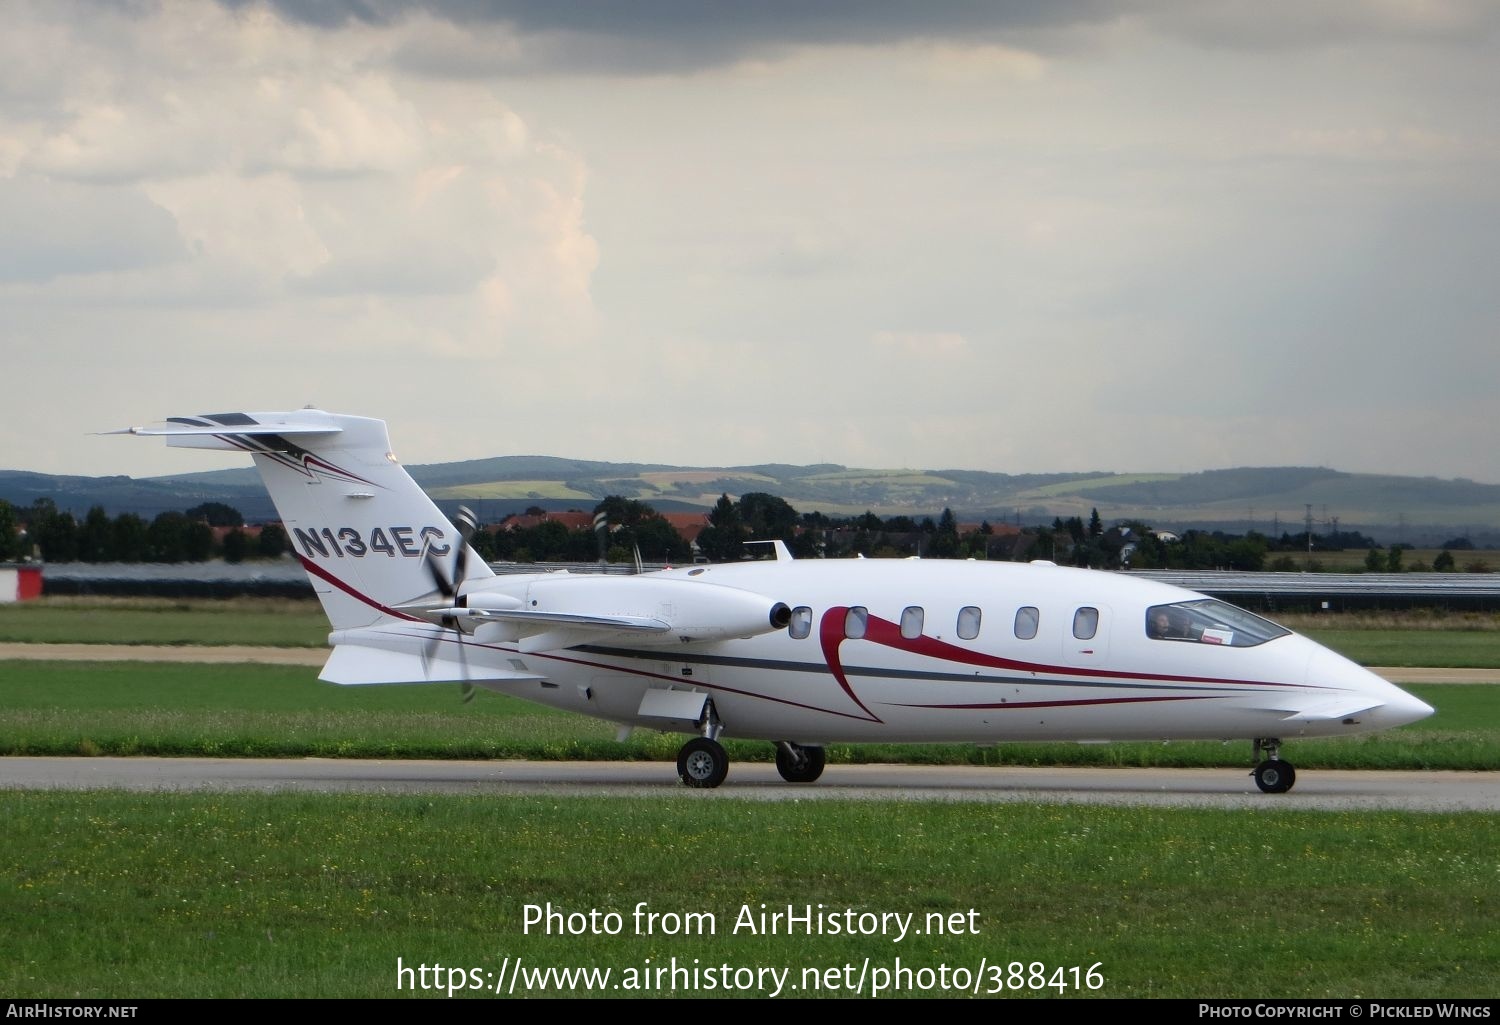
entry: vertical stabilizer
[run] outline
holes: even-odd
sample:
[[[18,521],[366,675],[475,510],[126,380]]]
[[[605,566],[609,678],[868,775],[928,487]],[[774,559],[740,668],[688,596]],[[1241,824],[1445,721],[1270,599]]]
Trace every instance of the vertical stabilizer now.
[[[169,445],[244,451],[251,454],[286,529],[293,551],[305,569],[335,630],[370,626],[387,619],[415,620],[398,607],[455,587],[455,567],[462,561],[468,580],[493,575],[472,550],[463,560],[457,558],[464,543],[461,535],[395,459],[384,421],[306,409],[287,413],[216,414],[174,418],[157,427],[132,429],[129,433],[167,436]]]

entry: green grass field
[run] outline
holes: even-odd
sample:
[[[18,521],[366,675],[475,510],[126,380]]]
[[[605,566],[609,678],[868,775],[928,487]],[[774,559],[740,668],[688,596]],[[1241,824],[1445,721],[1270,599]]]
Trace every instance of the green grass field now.
[[[1256,812],[902,802],[777,803],[677,796],[645,799],[262,795],[0,794],[7,841],[0,849],[0,918],[13,945],[0,964],[0,991],[11,997],[425,997],[447,1000],[446,990],[398,990],[397,963],[480,970],[440,980],[490,983],[518,956],[527,968],[609,968],[603,990],[528,978],[513,995],[724,996],[687,976],[632,990],[651,966],[774,968],[784,971],[781,996],[814,996],[813,984],[853,985],[867,961],[892,984],[899,957],[908,996],[984,995],[1150,997],[1490,997],[1500,989],[1500,933],[1495,927],[1500,819],[1488,815]],[[760,935],[733,927],[761,907],[915,915],[912,923],[959,924],[957,935]],[[619,913],[619,935],[561,935],[525,925],[527,904],[568,912]],[[694,915],[700,935],[637,932],[633,911],[640,902],[659,914]],[[737,995],[768,996],[775,982],[763,973],[763,986]],[[1100,987],[1078,985],[1092,969]]]
[[[202,599],[90,598],[55,598],[0,606],[0,642],[27,643],[55,643],[232,645],[326,647],[329,626],[316,600],[245,598],[217,600]]]
[[[1250,811],[898,801],[765,803],[686,789],[643,798],[246,794],[142,794],[5,791],[0,776],[0,930],[12,953],[0,961],[0,992],[11,998],[295,997],[448,999],[447,985],[517,978],[515,995],[684,996],[848,995],[855,980],[902,984],[899,996],[1099,996],[1117,998],[1487,998],[1500,989],[1500,933],[1493,928],[1500,880],[1500,816],[1480,813],[1308,812],[1269,802]],[[238,665],[0,661],[0,753],[507,758],[655,758],[669,766],[681,738],[647,732],[621,746],[609,725],[484,692],[465,706],[455,686],[343,688],[316,682],[314,669]],[[1500,687],[1411,686],[1439,712],[1428,721],[1363,739],[1288,743],[1285,754],[1300,767],[1500,768]],[[1249,766],[1248,744],[835,746],[829,760]],[[131,607],[110,612],[93,603],[88,634],[102,643],[186,633],[202,643],[255,643],[323,626],[316,608]],[[964,930],[909,937],[735,933],[741,911],[762,905],[938,917]],[[619,913],[619,935],[548,935],[524,925],[528,903],[570,912]],[[10,639],[33,641],[80,611],[57,607],[0,616]],[[638,932],[631,912],[643,901],[647,910],[715,926],[711,936]],[[517,957],[530,970],[609,969],[600,989],[575,978],[509,976]],[[767,759],[770,745],[730,742],[735,759]],[[406,968],[442,964],[445,972],[397,977],[398,958]]]

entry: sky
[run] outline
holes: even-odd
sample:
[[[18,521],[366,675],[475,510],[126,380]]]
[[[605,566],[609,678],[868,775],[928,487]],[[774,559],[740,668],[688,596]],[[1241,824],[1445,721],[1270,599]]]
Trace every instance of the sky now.
[[[241,465],[237,458],[94,433],[193,413],[318,408],[387,419],[398,457],[411,464],[515,454],[716,466],[772,462],[1028,472],[1099,470],[1185,472],[1224,467],[1301,465],[1500,482],[1500,6],[1487,0],[1142,0],[639,2],[284,0],[280,2],[0,0],[0,381],[0,467],[66,474],[151,476]]]

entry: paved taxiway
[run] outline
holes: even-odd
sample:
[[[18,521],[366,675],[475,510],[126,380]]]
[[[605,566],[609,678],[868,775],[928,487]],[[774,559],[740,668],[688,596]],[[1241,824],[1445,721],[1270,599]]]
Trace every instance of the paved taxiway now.
[[[674,764],[661,762],[587,762],[142,758],[58,758],[0,757],[0,789],[120,789],[141,792],[239,791],[578,796],[646,796],[693,800],[731,799],[780,800],[871,799],[1112,804],[1144,806],[1324,810],[1500,811],[1500,773],[1303,770],[1291,794],[1262,795],[1245,770],[1230,769],[1057,768],[881,765],[831,765],[816,785],[786,785],[768,763],[735,763],[724,786],[714,791],[692,790],[677,784]]]

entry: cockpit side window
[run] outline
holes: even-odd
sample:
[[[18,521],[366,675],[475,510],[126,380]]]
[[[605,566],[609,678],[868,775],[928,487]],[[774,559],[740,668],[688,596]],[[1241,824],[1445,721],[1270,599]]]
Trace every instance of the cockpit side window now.
[[[1181,641],[1235,647],[1251,647],[1288,634],[1289,630],[1244,610],[1215,599],[1199,599],[1147,608],[1145,624],[1147,636],[1156,640]]]

